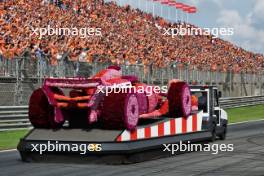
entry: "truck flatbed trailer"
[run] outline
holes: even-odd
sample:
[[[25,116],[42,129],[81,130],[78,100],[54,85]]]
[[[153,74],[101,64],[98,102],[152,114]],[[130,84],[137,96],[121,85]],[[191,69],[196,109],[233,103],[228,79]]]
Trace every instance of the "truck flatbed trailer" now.
[[[190,141],[195,142],[204,141],[210,139],[212,135],[211,133],[203,123],[203,111],[195,113],[186,118],[162,118],[154,120],[146,120],[135,129],[131,131],[125,130],[109,130],[97,128],[87,129],[71,129],[66,127],[58,130],[46,129],[32,129],[25,137],[21,139],[18,148],[23,161],[34,162],[44,161],[61,162],[72,162],[77,163],[82,162],[103,163],[128,163],[139,162],[163,156],[167,156],[168,152],[163,152],[163,144],[172,144]],[[82,155],[79,150],[74,151],[70,150],[66,147],[66,150],[55,150],[51,151],[45,150],[41,155],[39,149],[43,147],[49,143],[58,147],[63,144],[70,147],[76,146],[87,145],[87,150]]]

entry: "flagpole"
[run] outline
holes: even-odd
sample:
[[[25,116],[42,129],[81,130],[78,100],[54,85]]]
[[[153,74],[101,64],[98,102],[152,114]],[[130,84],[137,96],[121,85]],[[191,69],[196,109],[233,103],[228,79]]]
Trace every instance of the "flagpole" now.
[[[163,5],[161,5],[161,17],[163,17]]]
[[[178,10],[176,8],[176,23],[178,20]]]
[[[180,15],[181,19],[179,20],[182,22],[184,18],[183,15],[183,11],[180,11]]]
[[[148,1],[145,0],[145,11],[147,14],[148,10],[147,9],[148,5]]]
[[[153,15],[155,18],[155,2],[153,0],[152,5],[152,9]]]
[[[179,21],[181,22],[182,15],[181,14],[181,10],[177,11],[180,13],[178,13],[179,17]]]
[[[187,17],[187,15],[185,11],[183,12],[184,14],[184,20],[186,23]]]
[[[171,20],[171,8],[169,6],[169,10],[168,19]]]

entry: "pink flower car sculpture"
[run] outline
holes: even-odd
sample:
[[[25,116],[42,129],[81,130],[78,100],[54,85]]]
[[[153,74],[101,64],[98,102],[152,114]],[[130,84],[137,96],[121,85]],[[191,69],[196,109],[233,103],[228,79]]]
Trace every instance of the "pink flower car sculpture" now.
[[[106,129],[124,129],[133,130],[137,126],[139,119],[154,118],[164,116],[175,117],[186,117],[190,115],[191,111],[191,95],[189,87],[187,83],[177,80],[171,80],[166,93],[162,92],[158,93],[154,92],[148,94],[147,90],[150,86],[138,81],[137,77],[133,76],[123,76],[121,73],[121,68],[117,66],[110,66],[90,78],[46,78],[42,87],[34,91],[30,98],[29,107],[29,118],[32,124],[36,128],[49,128],[56,129],[62,127],[65,121],[68,120],[70,128],[76,128],[91,127],[95,125],[99,125]],[[111,93],[108,89],[112,90]]]

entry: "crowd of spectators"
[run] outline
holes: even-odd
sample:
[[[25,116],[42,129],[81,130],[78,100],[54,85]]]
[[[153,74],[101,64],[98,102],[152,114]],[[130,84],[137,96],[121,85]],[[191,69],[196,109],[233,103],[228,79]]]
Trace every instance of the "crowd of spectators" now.
[[[6,59],[11,59],[22,56],[27,50],[33,59],[46,59],[52,65],[56,65],[59,59],[63,58],[67,58],[72,61],[101,62],[110,62],[114,64],[134,64],[153,65],[159,67],[165,67],[172,63],[185,64],[202,69],[207,69],[224,71],[231,70],[235,72],[245,71],[248,72],[256,72],[263,71],[264,65],[264,56],[260,54],[254,54],[232,44],[219,38],[215,38],[211,35],[179,36],[172,37],[164,34],[163,28],[178,28],[179,24],[194,27],[192,25],[180,22],[175,23],[171,23],[162,18],[153,16],[138,9],[133,9],[128,5],[121,7],[112,2],[105,2],[102,0],[81,0],[77,1],[67,0],[10,0],[6,1],[0,1],[0,56]],[[81,28],[88,27],[100,29],[102,35],[83,38],[79,36],[63,35],[47,35],[40,37],[33,33],[33,29],[47,27],[48,25],[58,28]]]

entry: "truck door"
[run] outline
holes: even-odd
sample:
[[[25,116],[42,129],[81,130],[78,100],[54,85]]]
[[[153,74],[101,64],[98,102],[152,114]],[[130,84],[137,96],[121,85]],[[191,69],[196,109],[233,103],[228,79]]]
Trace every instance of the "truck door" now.
[[[221,112],[219,104],[218,92],[217,89],[213,89],[213,100],[214,116],[216,116],[217,120],[217,126],[218,126],[222,125],[220,124],[221,120],[220,122],[221,118],[220,120],[221,114]]]

